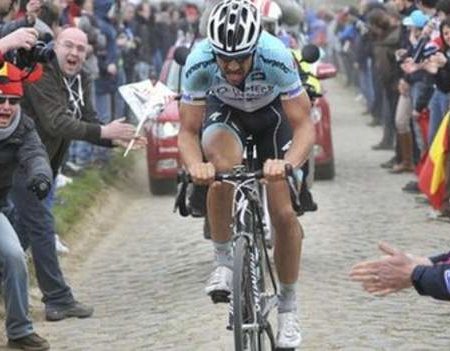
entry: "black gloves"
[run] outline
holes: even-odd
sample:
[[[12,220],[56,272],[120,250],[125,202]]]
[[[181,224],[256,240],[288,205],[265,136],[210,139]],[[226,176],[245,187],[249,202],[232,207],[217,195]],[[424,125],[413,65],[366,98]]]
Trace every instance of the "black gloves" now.
[[[45,175],[41,174],[38,174],[31,177],[30,178],[27,183],[27,189],[35,193],[38,199],[41,200],[45,198],[50,191],[51,187],[51,182]]]

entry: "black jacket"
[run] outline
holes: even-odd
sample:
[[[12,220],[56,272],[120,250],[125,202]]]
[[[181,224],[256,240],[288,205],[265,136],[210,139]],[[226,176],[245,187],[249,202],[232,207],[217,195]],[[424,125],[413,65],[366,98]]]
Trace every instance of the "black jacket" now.
[[[52,174],[47,154],[43,145],[35,129],[33,121],[22,112],[21,119],[16,129],[10,137],[4,140],[0,141],[0,209],[6,205],[6,200],[8,192],[11,187],[13,174],[17,167],[21,167],[25,168],[26,172],[29,177],[40,174],[46,176],[50,182],[52,178]]]
[[[432,266],[417,266],[412,273],[412,281],[415,288],[420,295],[427,295],[440,300],[450,300],[450,252],[430,258],[434,265]]]
[[[66,152],[72,140],[84,140],[98,145],[112,147],[111,140],[105,140],[100,138],[101,130],[101,123],[97,120],[95,111],[92,104],[91,87],[92,83],[89,78],[85,73],[81,72],[82,89],[83,99],[85,104],[81,109],[81,119],[74,118],[69,109],[70,99],[70,95],[66,87],[62,73],[55,57],[51,62],[44,64],[44,73],[40,80],[34,83],[29,84],[25,84],[25,92],[23,101],[21,105],[23,109],[36,123],[36,128],[41,139],[45,146],[55,175],[62,163]]]

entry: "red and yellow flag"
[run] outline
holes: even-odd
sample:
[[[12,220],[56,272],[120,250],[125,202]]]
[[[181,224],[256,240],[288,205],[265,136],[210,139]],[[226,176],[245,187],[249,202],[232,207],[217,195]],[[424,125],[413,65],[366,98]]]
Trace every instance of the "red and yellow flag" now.
[[[440,209],[442,205],[445,188],[445,166],[449,151],[449,142],[450,112],[448,112],[443,119],[435,136],[430,148],[426,159],[419,176],[419,188],[428,198],[432,206],[436,209]]]

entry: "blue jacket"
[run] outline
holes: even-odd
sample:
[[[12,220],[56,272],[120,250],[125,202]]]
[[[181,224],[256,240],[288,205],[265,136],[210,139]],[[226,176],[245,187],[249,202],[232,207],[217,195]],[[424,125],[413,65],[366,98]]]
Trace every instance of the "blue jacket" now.
[[[99,29],[106,38],[106,46],[103,50],[99,50],[97,54],[99,69],[99,78],[95,81],[96,93],[99,94],[108,94],[116,92],[118,83],[117,74],[113,76],[107,72],[108,65],[113,63],[118,65],[118,52],[116,42],[117,33],[115,28],[107,16],[113,4],[113,0],[95,0],[94,5],[94,13],[97,20]]]

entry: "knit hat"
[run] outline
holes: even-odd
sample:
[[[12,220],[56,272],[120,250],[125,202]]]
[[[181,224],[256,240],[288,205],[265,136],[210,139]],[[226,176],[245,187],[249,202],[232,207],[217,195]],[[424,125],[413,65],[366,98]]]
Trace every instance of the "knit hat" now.
[[[34,82],[40,79],[42,75],[42,66],[39,64],[36,65],[32,72],[23,71],[18,68],[9,62],[3,62],[0,67],[0,95],[6,95],[23,96],[23,82]]]

